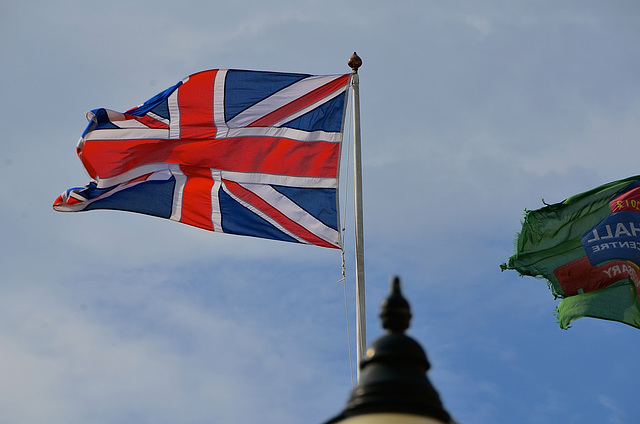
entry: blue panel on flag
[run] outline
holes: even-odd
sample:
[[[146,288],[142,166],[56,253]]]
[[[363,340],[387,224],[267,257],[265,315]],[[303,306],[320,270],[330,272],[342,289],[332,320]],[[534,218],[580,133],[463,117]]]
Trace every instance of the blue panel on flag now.
[[[230,120],[238,114],[251,106],[290,85],[308,76],[303,74],[298,74],[267,72],[236,70],[228,70],[225,81],[225,120]]]
[[[226,193],[220,189],[219,196],[220,209],[222,214],[222,228],[224,233],[251,236],[291,242],[300,242],[284,233],[253,212],[243,206],[234,200]]]
[[[118,127],[112,123],[109,119],[107,112],[103,107],[99,109],[95,109],[90,112],[94,114],[94,118],[88,124],[83,134],[83,138],[88,132],[95,130],[100,129],[117,129]]]
[[[582,244],[592,265],[597,265],[610,260],[628,260],[640,265],[640,214],[629,211],[621,211],[608,216],[599,223],[591,230],[584,235],[582,239]]]
[[[180,82],[149,99],[141,105],[126,112],[135,116],[142,116],[151,111],[155,114],[160,116],[166,119],[170,118],[167,100],[170,95],[183,84]]]
[[[303,209],[327,226],[338,231],[337,225],[338,221],[336,202],[337,197],[336,189],[324,188],[326,189],[314,188],[302,188],[272,185],[274,189],[290,199]]]
[[[346,93],[343,93],[334,99],[311,111],[281,126],[285,127],[307,131],[315,131],[320,130],[330,132],[337,132],[341,131],[343,118],[343,111],[345,104],[345,99]]]
[[[172,177],[167,180],[161,181],[156,180],[143,182],[126,189],[117,192],[103,199],[100,199],[88,204],[85,210],[102,209],[111,209],[135,212],[151,215],[168,219],[171,216],[172,202],[176,178]],[[89,187],[79,194],[92,198],[98,196],[104,191],[108,191],[114,188],[101,190],[94,187]]]

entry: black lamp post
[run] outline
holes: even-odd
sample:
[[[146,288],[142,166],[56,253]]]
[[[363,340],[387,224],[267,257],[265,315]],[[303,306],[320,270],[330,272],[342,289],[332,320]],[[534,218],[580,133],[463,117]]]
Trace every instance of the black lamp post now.
[[[360,364],[360,379],[356,388],[352,393],[345,409],[337,416],[324,424],[450,424],[454,423],[440,401],[439,395],[428,379],[426,373],[430,366],[425,353],[421,346],[413,339],[403,333],[409,326],[411,315],[409,304],[400,292],[400,280],[396,277],[392,280],[390,296],[383,301],[380,315],[386,334],[374,342],[368,349],[365,357]]]

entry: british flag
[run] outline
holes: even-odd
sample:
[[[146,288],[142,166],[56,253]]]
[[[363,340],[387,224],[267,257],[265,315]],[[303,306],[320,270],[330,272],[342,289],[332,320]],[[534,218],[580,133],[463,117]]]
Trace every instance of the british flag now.
[[[66,190],[52,205],[55,210],[65,212],[110,209],[136,212],[169,219],[216,232],[250,236],[337,248],[341,247],[337,201],[339,164],[350,74],[324,76],[244,70],[207,70],[190,76],[139,106],[122,113],[104,109],[96,109],[87,113],[89,124],[78,143],[77,153],[91,179],[87,186]]]

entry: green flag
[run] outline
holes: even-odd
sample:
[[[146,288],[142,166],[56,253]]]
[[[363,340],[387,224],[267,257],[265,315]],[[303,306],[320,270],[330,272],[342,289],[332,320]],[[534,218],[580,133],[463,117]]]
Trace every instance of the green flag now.
[[[534,211],[526,211],[521,231],[517,237],[515,254],[500,268],[517,270],[522,275],[545,278],[554,296],[562,298],[557,310],[560,328],[567,328],[572,321],[582,317],[591,317],[617,321],[640,328],[640,309],[638,297],[640,282],[640,176],[636,176],[610,183],[571,197],[560,203],[549,205]]]

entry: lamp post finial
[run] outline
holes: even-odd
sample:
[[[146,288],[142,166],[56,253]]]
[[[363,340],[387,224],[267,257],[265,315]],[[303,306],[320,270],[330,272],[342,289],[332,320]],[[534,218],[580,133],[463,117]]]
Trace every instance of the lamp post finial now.
[[[412,317],[409,304],[403,296],[401,292],[400,281],[399,277],[395,276],[391,280],[390,294],[382,303],[380,316],[383,328],[390,333],[402,333],[408,329],[411,318]]]

